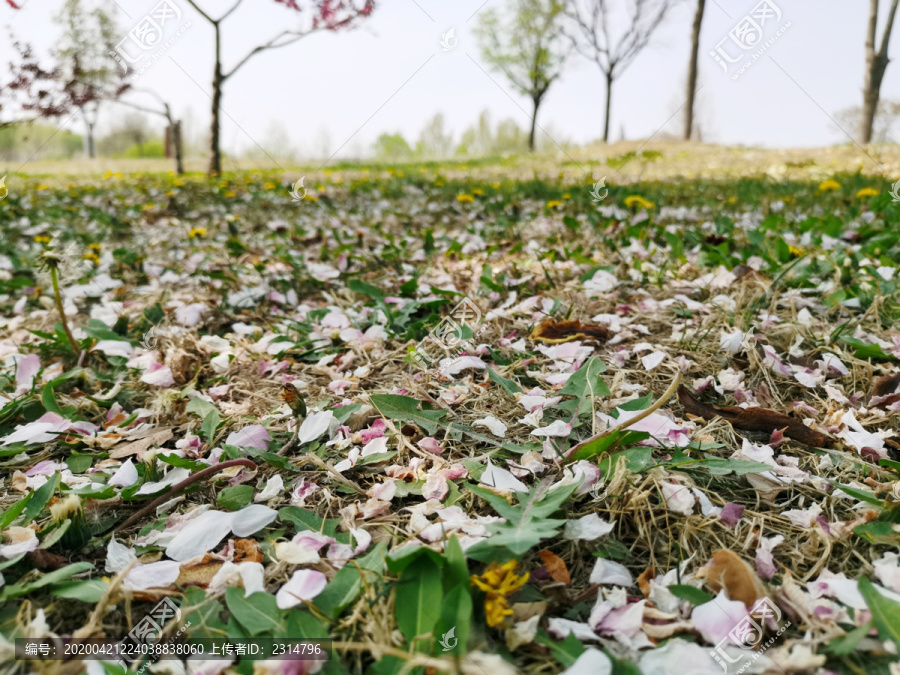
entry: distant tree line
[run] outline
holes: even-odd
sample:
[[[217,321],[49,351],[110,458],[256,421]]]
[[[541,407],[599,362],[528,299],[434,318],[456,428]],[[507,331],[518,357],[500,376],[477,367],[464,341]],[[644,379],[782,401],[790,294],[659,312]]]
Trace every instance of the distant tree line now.
[[[58,138],[46,138],[45,155],[75,153],[74,142],[81,141],[83,155],[155,156],[161,151],[175,159],[176,169],[182,172],[182,121],[175,118],[163,92],[139,90],[132,86],[133,65],[164,36],[123,30],[116,24],[113,0],[64,0],[61,11],[54,17],[61,30],[49,64],[42,64],[29,45],[11,39],[17,57],[0,75],[0,129],[15,127],[0,134],[0,158],[21,152],[46,132],[35,122],[72,117],[82,124],[82,135],[69,132]],[[495,155],[539,148],[539,110],[573,58],[579,56],[597,65],[606,99],[597,117],[603,140],[608,143],[614,110],[613,86],[648,45],[679,0],[506,0],[479,12],[475,30],[486,71],[495,72],[511,89],[531,102],[529,118],[525,129],[512,120],[502,120],[494,127],[485,112],[456,142],[440,114],[431,119],[413,145],[399,134],[381,134],[373,150],[377,158],[436,158],[452,156]],[[211,175],[222,170],[220,119],[225,85],[233,74],[262,52],[284,48],[314,33],[341,31],[359,26],[376,10],[376,0],[274,0],[293,14],[292,28],[275,28],[270,38],[235,59],[227,50],[226,21],[246,0],[230,1],[223,13],[214,14],[198,0],[187,0],[188,9],[212,28],[215,46],[211,90],[210,130],[204,140]],[[864,47],[865,65],[860,106],[838,113],[839,125],[863,144],[888,140],[899,106],[881,98],[881,87],[889,61],[889,46],[900,0],[869,0]],[[781,0],[762,0],[719,42],[709,41],[710,68],[736,68],[772,43],[765,26],[781,21]],[[682,138],[697,138],[696,112],[701,40],[706,0],[685,0],[694,4],[687,64]],[[124,118],[109,134],[95,139],[99,111],[114,102],[156,117],[164,124],[164,134],[150,131],[144,118]],[[259,151],[265,157],[290,156],[281,146]],[[879,18],[880,4],[887,4],[887,12]],[[35,125],[29,132],[19,127],[30,123]],[[7,0],[8,5],[18,10],[18,2]],[[270,136],[282,138],[277,128]],[[121,47],[127,41],[132,54]]]

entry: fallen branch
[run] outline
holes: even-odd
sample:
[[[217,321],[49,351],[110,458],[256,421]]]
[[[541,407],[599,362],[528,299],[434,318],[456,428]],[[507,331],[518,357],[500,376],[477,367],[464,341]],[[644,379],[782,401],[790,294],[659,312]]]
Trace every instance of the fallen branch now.
[[[216,474],[232,466],[246,466],[252,470],[256,469],[257,465],[249,459],[241,458],[218,463],[208,468],[197,472],[175,485],[171,489],[142,508],[131,516],[123,523],[115,528],[113,532],[124,529],[138,521],[158,506],[168,501],[193,483]]]
[[[674,394],[680,384],[682,375],[680,369],[672,382],[660,398],[652,405],[635,416],[617,425],[604,430],[580,442],[567,452],[570,457],[575,455],[581,449],[588,444],[611,435],[627,428],[633,425],[647,417],[664,405]]]

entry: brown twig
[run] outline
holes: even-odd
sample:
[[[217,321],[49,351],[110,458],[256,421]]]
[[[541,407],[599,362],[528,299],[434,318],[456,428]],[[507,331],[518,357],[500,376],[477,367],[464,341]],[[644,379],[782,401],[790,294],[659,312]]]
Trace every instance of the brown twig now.
[[[232,466],[246,466],[252,470],[257,468],[256,464],[247,458],[239,458],[218,463],[206,469],[196,472],[174,486],[168,491],[145,506],[131,516],[123,523],[114,529],[113,532],[124,529],[138,521],[158,506],[171,499],[191,484],[220,472]]]

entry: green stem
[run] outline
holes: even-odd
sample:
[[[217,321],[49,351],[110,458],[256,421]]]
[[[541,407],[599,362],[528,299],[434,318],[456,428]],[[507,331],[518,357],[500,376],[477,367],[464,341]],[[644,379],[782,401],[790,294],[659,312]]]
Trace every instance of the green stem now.
[[[58,281],[58,275],[56,267],[50,267],[50,272],[54,294],[55,305],[58,312],[63,329],[68,339],[70,345],[73,351],[76,355],[80,353],[81,349],[79,345],[73,336],[67,322]]]

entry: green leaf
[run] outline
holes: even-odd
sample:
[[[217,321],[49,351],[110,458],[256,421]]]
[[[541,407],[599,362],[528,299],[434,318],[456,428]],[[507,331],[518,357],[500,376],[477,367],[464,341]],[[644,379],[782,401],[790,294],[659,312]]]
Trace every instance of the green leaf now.
[[[858,582],[858,587],[872,615],[872,619],[877,627],[880,640],[891,640],[900,648],[900,603],[886,597],[879,592],[868,578],[862,576]]]
[[[347,286],[351,291],[365,295],[379,302],[383,302],[385,296],[379,288],[356,279],[353,279],[348,282]]]
[[[59,407],[55,399],[53,387],[49,384],[46,384],[42,389],[41,398],[41,402],[47,412],[55,413],[61,416],[65,416],[63,412]]]
[[[253,638],[262,633],[276,631],[284,628],[282,618],[283,612],[277,606],[275,596],[264,592],[257,592],[245,598],[243,589],[230,587],[226,589],[226,604],[232,615]]]
[[[90,570],[94,568],[93,564],[85,562],[71,564],[42,576],[36,580],[28,583],[11,585],[5,586],[0,593],[0,602],[25,595],[45,586],[67,580],[76,575]]]
[[[363,587],[362,573],[366,575],[366,584],[373,584],[382,578],[385,565],[385,554],[386,546],[385,542],[380,542],[364,556],[350,561],[342,568],[338,572],[322,593],[314,601],[315,605],[331,619],[337,618],[343,610],[353,602]]]
[[[24,512],[21,525],[26,525],[36,518],[45,508],[59,487],[60,481],[60,474],[57,470],[48,480],[45,484],[35,491],[33,497],[28,504]]]
[[[434,652],[440,654],[446,653],[456,656],[463,656],[467,651],[467,644],[471,629],[473,606],[468,580],[457,585],[448,592],[443,599],[440,608],[440,618],[434,630],[434,637],[438,643]],[[440,641],[444,642],[443,646]]]
[[[892,546],[900,546],[900,532],[895,531],[891,522],[877,520],[858,526],[852,530],[855,534],[873,544],[887,545]]]
[[[608,449],[616,444],[620,438],[621,432],[617,431],[607,436],[595,440],[588,443],[578,450],[572,460],[575,461],[586,459],[605,453]]]
[[[100,579],[85,580],[70,582],[66,582],[55,586],[52,590],[52,594],[57,597],[80,600],[80,601],[92,604],[99,602],[108,587],[109,583]]]
[[[398,395],[383,394],[370,396],[370,402],[384,416],[394,420],[414,423],[420,426],[430,434],[436,433],[440,420],[448,413],[444,411],[436,411],[418,410],[418,401],[409,397]]]
[[[672,594],[681,599],[689,602],[695,606],[701,605],[714,600],[713,596],[693,586],[687,585],[681,585],[675,584],[667,587]]]
[[[489,367],[487,371],[490,379],[501,386],[507,394],[512,395],[523,392],[518,383],[511,379],[508,379],[498,374],[494,369]]]
[[[411,645],[416,636],[432,632],[440,616],[442,595],[440,567],[426,556],[421,556],[407,566],[397,584],[396,594],[395,615],[398,628]],[[426,643],[417,643],[417,651],[426,651]]]
[[[845,635],[839,638],[830,641],[826,648],[829,653],[836,655],[846,655],[855,651],[858,647],[861,641],[866,638],[875,625],[874,620],[869,621],[857,627]]]
[[[84,472],[91,467],[94,457],[93,455],[87,454],[82,454],[72,450],[72,454],[66,458],[66,463],[70,471],[75,474],[79,474]]]
[[[611,394],[607,386],[600,376],[606,369],[605,363],[597,357],[591,357],[569,378],[564,388],[557,393],[561,395],[574,396],[580,399],[591,396],[610,396]]]
[[[558,642],[551,639],[549,635],[542,629],[539,629],[535,642],[547,646],[551,651],[554,657],[561,665],[567,668],[571,667],[586,649],[581,642],[576,638],[574,633],[569,633],[564,640]]]
[[[895,357],[885,352],[880,345],[866,343],[859,339],[847,336],[844,336],[840,339],[845,343],[855,348],[855,358],[864,359],[890,360]]]
[[[2,516],[0,516],[0,531],[5,530],[22,512],[34,496],[34,491],[16,502],[3,512]]]
[[[213,411],[204,417],[200,429],[202,436],[208,444],[212,445],[214,442],[216,432],[221,422],[221,419],[218,411]]]
[[[877,506],[884,506],[884,502],[873,494],[867,491],[852,488],[832,481],[827,481],[849,495],[867,503]]]
[[[420,558],[426,557],[439,567],[443,567],[446,561],[444,557],[439,553],[427,547],[411,545],[413,546],[404,546],[395,551],[393,551],[386,556],[386,560],[387,568],[394,574],[402,574],[405,569]]]
[[[159,454],[155,457],[163,462],[175,467],[188,469],[191,471],[197,471],[207,469],[208,465],[202,463],[185,457],[180,457],[173,452],[169,454]]]
[[[220,492],[217,498],[217,503],[220,507],[230,511],[238,510],[252,501],[254,490],[252,486],[246,485],[238,485],[225,488]]]
[[[446,540],[444,548],[444,555],[448,564],[444,574],[444,588],[448,590],[452,587],[461,584],[469,584],[469,573],[466,561],[466,557],[456,534],[453,534]]]

